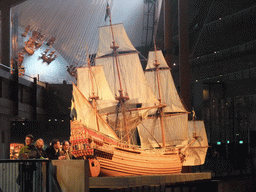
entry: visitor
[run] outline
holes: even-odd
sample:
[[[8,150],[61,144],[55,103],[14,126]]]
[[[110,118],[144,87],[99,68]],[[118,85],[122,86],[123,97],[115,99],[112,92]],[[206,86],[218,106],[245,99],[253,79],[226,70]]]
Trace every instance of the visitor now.
[[[44,143],[43,139],[39,138],[36,142],[35,145],[38,151],[42,157],[47,158],[47,155],[44,149]]]
[[[52,160],[59,160],[57,159],[61,160],[65,159],[65,156],[61,156],[60,151],[60,141],[58,139],[54,139],[51,144],[51,146],[47,147],[46,150],[47,157]]]
[[[73,155],[72,154],[70,151],[70,145],[69,141],[63,141],[62,150],[60,153],[62,156],[65,156],[65,159],[68,160],[72,159],[76,159],[77,158]]]
[[[20,187],[20,191],[32,192],[33,190],[33,176],[34,172],[36,169],[36,164],[33,162],[23,162],[19,164],[19,173],[17,178],[16,181]],[[34,139],[33,137],[34,136],[30,134],[25,137],[25,146],[22,148],[21,149],[19,153],[18,159],[22,160],[31,159],[44,159],[40,154],[34,145],[32,144]]]
[[[30,134],[25,137],[25,145],[22,149],[21,147],[19,154],[18,159],[24,160],[25,159],[44,159],[40,154],[35,146],[32,144],[34,140],[33,135]]]

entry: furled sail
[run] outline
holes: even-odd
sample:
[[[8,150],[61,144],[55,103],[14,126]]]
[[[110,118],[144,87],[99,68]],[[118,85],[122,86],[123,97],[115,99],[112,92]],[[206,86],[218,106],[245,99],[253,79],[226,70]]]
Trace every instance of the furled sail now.
[[[183,141],[187,140],[188,139],[187,128],[187,123],[188,115],[189,114],[186,113],[182,114],[169,116],[165,116],[164,119],[164,132],[166,136],[165,140],[166,146],[172,146],[181,145]],[[159,143],[161,145],[163,141],[162,140],[160,118],[156,117],[150,117],[146,119],[142,121],[142,122],[138,127],[139,134],[141,143],[141,147],[144,149],[148,149],[156,147],[159,147]]]
[[[116,139],[119,139],[115,133],[102,118],[98,114],[95,110],[90,103],[83,95],[75,85],[73,85],[73,98],[72,107],[71,111],[76,111],[76,120],[80,122],[81,122],[81,124],[90,129],[101,132],[102,133]]]
[[[156,75],[157,76],[154,64],[157,57],[158,64],[159,62],[159,67],[160,83],[160,87],[162,102],[168,105],[165,109],[164,107],[164,112],[187,112],[187,111],[182,103],[180,98],[178,94],[171,74],[170,69],[167,64],[161,51],[162,50],[157,50],[159,51],[151,51],[149,52],[148,61],[145,73],[146,78],[154,93],[159,99],[159,93],[157,79]]]
[[[127,93],[130,99],[125,103],[130,104],[142,104],[143,107],[148,106],[153,106],[158,104],[159,102],[155,96],[152,92],[148,83],[146,79],[139,59],[138,53],[127,53],[125,54],[119,54],[117,58],[121,75],[121,81],[123,88],[124,95]],[[103,57],[96,59],[96,65],[102,65],[106,76],[107,81],[110,87],[112,92],[117,96],[119,95],[120,86],[119,85],[116,66],[114,57]]]
[[[195,140],[188,148],[186,151],[186,159],[183,164],[183,166],[191,166],[200,165],[204,164],[207,151],[208,147],[208,142],[206,133],[204,123],[205,122],[197,120],[195,121],[188,121],[188,132],[189,138],[188,143],[192,142],[195,139]],[[194,137],[194,133],[197,137],[198,136],[196,139]]]
[[[85,67],[77,68],[77,87],[86,98],[89,102],[91,100],[90,97],[92,97],[92,93],[94,92],[95,96],[99,97],[96,102],[97,102],[97,110],[101,113],[107,112],[111,109],[109,108],[114,108],[117,104],[117,102],[114,97],[110,89],[105,77],[104,71],[102,66],[94,66],[89,68]],[[91,70],[92,80],[90,77],[90,69]]]
[[[112,39],[111,27],[109,26],[104,26],[99,28],[99,44],[97,53],[96,57],[99,57],[110,54],[114,51],[109,47],[112,45],[113,37]],[[113,27],[113,36],[114,34],[116,44],[119,46],[118,52],[136,51],[136,50],[132,44],[124,28],[123,24],[114,24]]]

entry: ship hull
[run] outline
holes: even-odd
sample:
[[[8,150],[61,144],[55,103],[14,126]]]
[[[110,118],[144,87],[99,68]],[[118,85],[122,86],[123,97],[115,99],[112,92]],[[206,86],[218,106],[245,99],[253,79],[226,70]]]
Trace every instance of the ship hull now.
[[[168,153],[163,151],[162,149],[144,150],[132,148],[105,137],[99,133],[95,132],[77,124],[71,122],[71,134],[70,141],[73,147],[73,154],[85,158],[90,158],[91,156],[96,157],[100,164],[100,176],[121,176],[144,175],[169,174],[173,174],[180,173],[182,168],[182,164],[178,152],[174,151]],[[90,147],[85,148],[85,144]],[[80,136],[82,132],[84,136]]]
[[[31,48],[27,46],[24,47],[28,54],[33,55],[34,54],[34,50]]]
[[[142,152],[138,154],[132,152],[117,150],[117,148],[114,152],[112,159],[108,159],[100,157],[97,157],[100,162],[100,167],[101,167],[100,171],[101,175],[106,176],[121,176],[142,175],[146,175],[167,174],[172,174],[181,172],[182,165],[178,155],[177,154],[163,155],[156,154],[149,152]]]

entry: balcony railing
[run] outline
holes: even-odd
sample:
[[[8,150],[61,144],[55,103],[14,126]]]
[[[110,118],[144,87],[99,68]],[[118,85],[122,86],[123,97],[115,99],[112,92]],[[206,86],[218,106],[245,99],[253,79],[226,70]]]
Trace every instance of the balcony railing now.
[[[0,160],[0,191],[6,191],[33,192],[48,192],[50,191],[49,184],[49,173],[50,173],[49,169],[50,161],[48,160]]]

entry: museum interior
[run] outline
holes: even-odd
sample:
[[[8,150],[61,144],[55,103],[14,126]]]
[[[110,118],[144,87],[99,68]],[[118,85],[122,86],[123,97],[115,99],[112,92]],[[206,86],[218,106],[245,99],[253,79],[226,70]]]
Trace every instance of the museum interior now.
[[[125,29],[129,38],[139,54],[140,61],[145,71],[149,51],[156,49],[161,50],[171,72],[178,93],[191,119],[203,120],[209,145],[204,165],[186,170],[192,172],[212,171],[218,176],[255,174],[256,158],[256,90],[255,86],[256,80],[256,0],[165,0],[161,1],[153,0],[136,0],[129,1],[99,0],[95,1],[85,0],[0,0],[0,36],[1,40],[0,55],[0,159],[17,159],[19,149],[24,146],[24,139],[27,134],[32,134],[36,138],[43,138],[47,147],[53,139],[57,138],[61,141],[70,140],[71,130],[70,130],[72,91],[72,83],[77,84],[77,68],[88,66],[88,62],[94,67],[98,44],[98,31],[100,26],[109,25],[107,20],[106,3],[110,5],[113,23],[123,23]],[[221,159],[216,166],[213,162],[215,152]],[[192,111],[196,113],[192,118]]]

